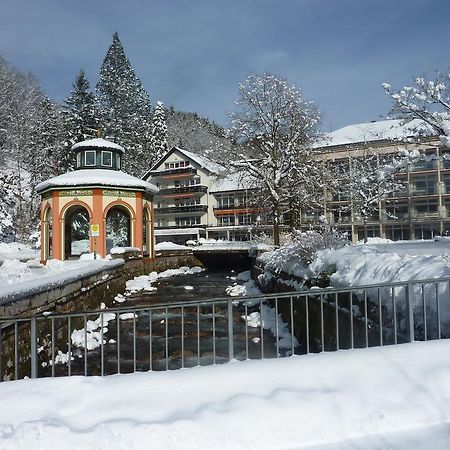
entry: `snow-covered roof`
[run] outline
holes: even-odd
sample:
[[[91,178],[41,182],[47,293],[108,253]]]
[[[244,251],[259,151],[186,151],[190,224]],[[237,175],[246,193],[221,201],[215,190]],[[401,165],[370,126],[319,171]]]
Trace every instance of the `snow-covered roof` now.
[[[39,193],[51,188],[62,187],[81,186],[85,187],[96,186],[105,186],[131,188],[142,190],[152,193],[156,193],[160,190],[152,184],[143,180],[120,171],[104,169],[84,169],[67,173],[47,180],[38,184],[36,188]]]
[[[209,172],[217,174],[223,172],[225,169],[225,167],[213,161],[206,157],[198,155],[187,150],[176,147],[176,149],[185,155],[203,168],[209,171]]]
[[[154,172],[159,172],[164,171],[164,169],[158,170],[157,169],[167,158],[170,155],[176,151],[182,153],[185,157],[189,159],[201,167],[214,174],[219,174],[226,170],[223,166],[213,161],[206,157],[198,155],[194,153],[178,147],[172,147],[172,149],[170,150],[153,165],[151,169],[142,177],[146,179]]]
[[[326,147],[370,142],[388,140],[400,140],[419,135],[432,135],[433,131],[426,123],[418,119],[414,119],[408,122],[396,119],[364,123],[355,124],[347,126],[326,134],[325,138],[316,143],[315,147]]]
[[[102,138],[95,138],[93,139],[85,140],[81,142],[77,143],[72,146],[72,150],[77,150],[83,148],[102,148],[115,150],[125,154],[125,149],[119,145],[113,142],[106,140]]]
[[[227,174],[222,176],[216,176],[213,181],[211,187],[210,192],[222,192],[249,189],[253,188],[255,184],[250,178],[248,174],[236,173]]]

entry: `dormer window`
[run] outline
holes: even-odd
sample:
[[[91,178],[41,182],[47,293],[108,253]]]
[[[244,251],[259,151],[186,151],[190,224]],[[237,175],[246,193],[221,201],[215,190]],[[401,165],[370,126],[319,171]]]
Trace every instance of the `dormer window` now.
[[[85,154],[85,165],[86,167],[91,166],[96,166],[96,151],[90,150],[88,150],[84,152]]]
[[[101,154],[101,165],[104,166],[108,167],[112,167],[112,152],[108,151],[102,151]]]

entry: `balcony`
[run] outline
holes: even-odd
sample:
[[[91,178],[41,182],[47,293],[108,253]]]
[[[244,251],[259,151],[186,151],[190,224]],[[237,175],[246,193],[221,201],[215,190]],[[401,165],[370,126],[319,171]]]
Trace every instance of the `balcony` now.
[[[165,214],[188,213],[206,213],[208,209],[209,208],[205,205],[187,205],[183,206],[165,207],[159,208],[155,208],[155,213],[158,214]]]
[[[161,189],[159,193],[160,195],[167,196],[175,196],[179,194],[193,194],[198,193],[202,194],[207,193],[207,188],[206,186],[198,185],[194,185],[190,186],[187,186],[171,188]]]
[[[196,175],[197,173],[197,169],[193,167],[180,167],[182,168],[166,169],[167,170],[151,171],[150,173],[152,177],[170,177],[176,175]]]

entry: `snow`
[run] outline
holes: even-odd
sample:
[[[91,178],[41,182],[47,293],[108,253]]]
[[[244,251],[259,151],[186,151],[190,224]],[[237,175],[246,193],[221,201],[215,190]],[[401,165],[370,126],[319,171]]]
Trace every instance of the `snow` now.
[[[168,241],[164,241],[159,243],[155,245],[155,251],[170,250],[190,250],[190,248],[183,245],[176,244],[172,242]]]
[[[33,449],[60,449],[73,450],[82,448],[135,449],[145,448],[160,449],[194,448],[199,449],[278,449],[282,448],[347,449],[375,449],[450,448],[450,361],[442,356],[450,353],[450,344],[447,340],[376,348],[352,350],[268,360],[256,360],[176,371],[139,373],[104,377],[75,377],[16,381],[1,384],[2,412],[0,419],[0,446],[2,450]]]
[[[200,267],[196,266],[192,267],[183,266],[176,269],[169,269],[165,271],[157,273],[155,270],[148,275],[142,275],[134,278],[126,282],[126,288],[129,293],[139,292],[143,290],[148,291],[152,291],[158,289],[151,285],[159,279],[172,277],[174,276],[195,274],[204,271],[204,269]]]
[[[312,273],[317,273],[329,271],[333,272],[329,282],[333,286],[352,286],[434,278],[450,277],[450,241],[410,241],[391,243],[381,243],[352,245],[336,250],[323,250],[318,252],[316,260],[308,267]]]
[[[110,260],[106,259],[88,260],[81,259],[77,260],[62,261],[58,260],[49,260],[45,266],[38,264],[38,260],[25,263],[15,260],[6,260],[0,267],[0,304],[8,303],[28,295],[41,293],[53,288],[65,285],[73,281],[89,276],[107,269],[116,267],[124,264],[123,259]]]
[[[112,149],[120,151],[121,153],[125,153],[125,149],[119,145],[113,142],[106,140],[102,138],[94,138],[77,143],[72,146],[72,150],[78,150],[84,148],[99,148]]]
[[[266,304],[264,298],[256,300],[243,300],[249,307],[255,303],[260,303],[260,312],[253,312],[246,316],[244,315],[240,317],[245,320],[250,327],[260,327],[262,323],[264,329],[270,330],[273,336],[278,338],[278,349],[285,349],[292,349],[292,345],[297,346],[298,342],[297,338],[292,336],[287,324],[283,320],[281,314],[276,315],[276,309]],[[236,283],[226,288],[226,294],[232,297],[242,297],[261,296],[262,292],[253,280],[249,278],[249,270],[238,274],[236,278],[242,280],[248,279],[241,285]],[[289,354],[292,352],[289,350]]]
[[[216,176],[213,180],[211,187],[210,192],[221,192],[241,190],[251,189],[254,188],[256,180],[251,178],[248,174],[244,173],[238,173],[234,172],[236,173],[224,174],[221,176]]]
[[[341,145],[345,145],[383,140],[396,140],[400,141],[418,134],[432,134],[432,129],[419,119],[414,119],[406,123],[398,119],[392,120],[385,120],[366,123],[353,124],[339,129],[327,134],[324,139],[316,143],[315,147],[325,147]]]
[[[116,254],[122,254],[132,252],[136,252],[141,253],[141,249],[140,249],[136,247],[113,247],[112,249],[111,247],[110,253],[111,255]]]
[[[260,251],[270,251],[274,247],[267,244],[251,241],[234,241],[199,238],[198,241],[198,245],[195,247],[195,251],[225,250],[237,250]]]
[[[90,187],[101,186],[129,188],[143,190],[152,193],[156,193],[160,190],[152,184],[143,180],[117,170],[97,169],[82,169],[66,173],[49,179],[40,183],[36,187],[37,192],[41,193],[51,188],[74,187]]]
[[[0,262],[9,259],[25,260],[34,259],[39,257],[39,250],[31,248],[30,246],[22,243],[16,242],[6,243],[0,242]]]
[[[187,150],[177,147],[174,149],[183,154],[188,158],[193,161],[201,167],[207,170],[212,173],[217,174],[222,172],[226,170],[225,167],[203,156],[201,156]]]

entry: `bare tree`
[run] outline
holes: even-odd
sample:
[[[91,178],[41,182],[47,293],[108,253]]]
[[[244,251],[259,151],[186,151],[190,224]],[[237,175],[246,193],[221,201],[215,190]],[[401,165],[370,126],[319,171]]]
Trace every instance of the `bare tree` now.
[[[441,139],[443,145],[450,146],[450,73],[444,74],[438,74],[435,80],[428,80],[424,77],[417,77],[413,86],[405,86],[401,89],[397,91],[393,90],[390,84],[383,83],[386,94],[390,96],[393,101],[393,111],[399,113],[407,119],[419,119],[424,124],[417,129],[417,134],[437,134]]]
[[[289,211],[289,206],[293,204],[306,186],[316,185],[318,180],[313,178],[317,165],[311,158],[311,145],[319,136],[318,126],[320,118],[318,110],[311,102],[304,100],[300,90],[283,79],[273,75],[264,73],[260,75],[251,75],[238,88],[239,95],[236,101],[238,111],[230,114],[231,126],[229,132],[236,144],[230,151],[230,165],[254,179],[264,199],[265,205],[269,210],[273,225],[274,244],[278,246],[280,242],[280,226],[284,209]]]

